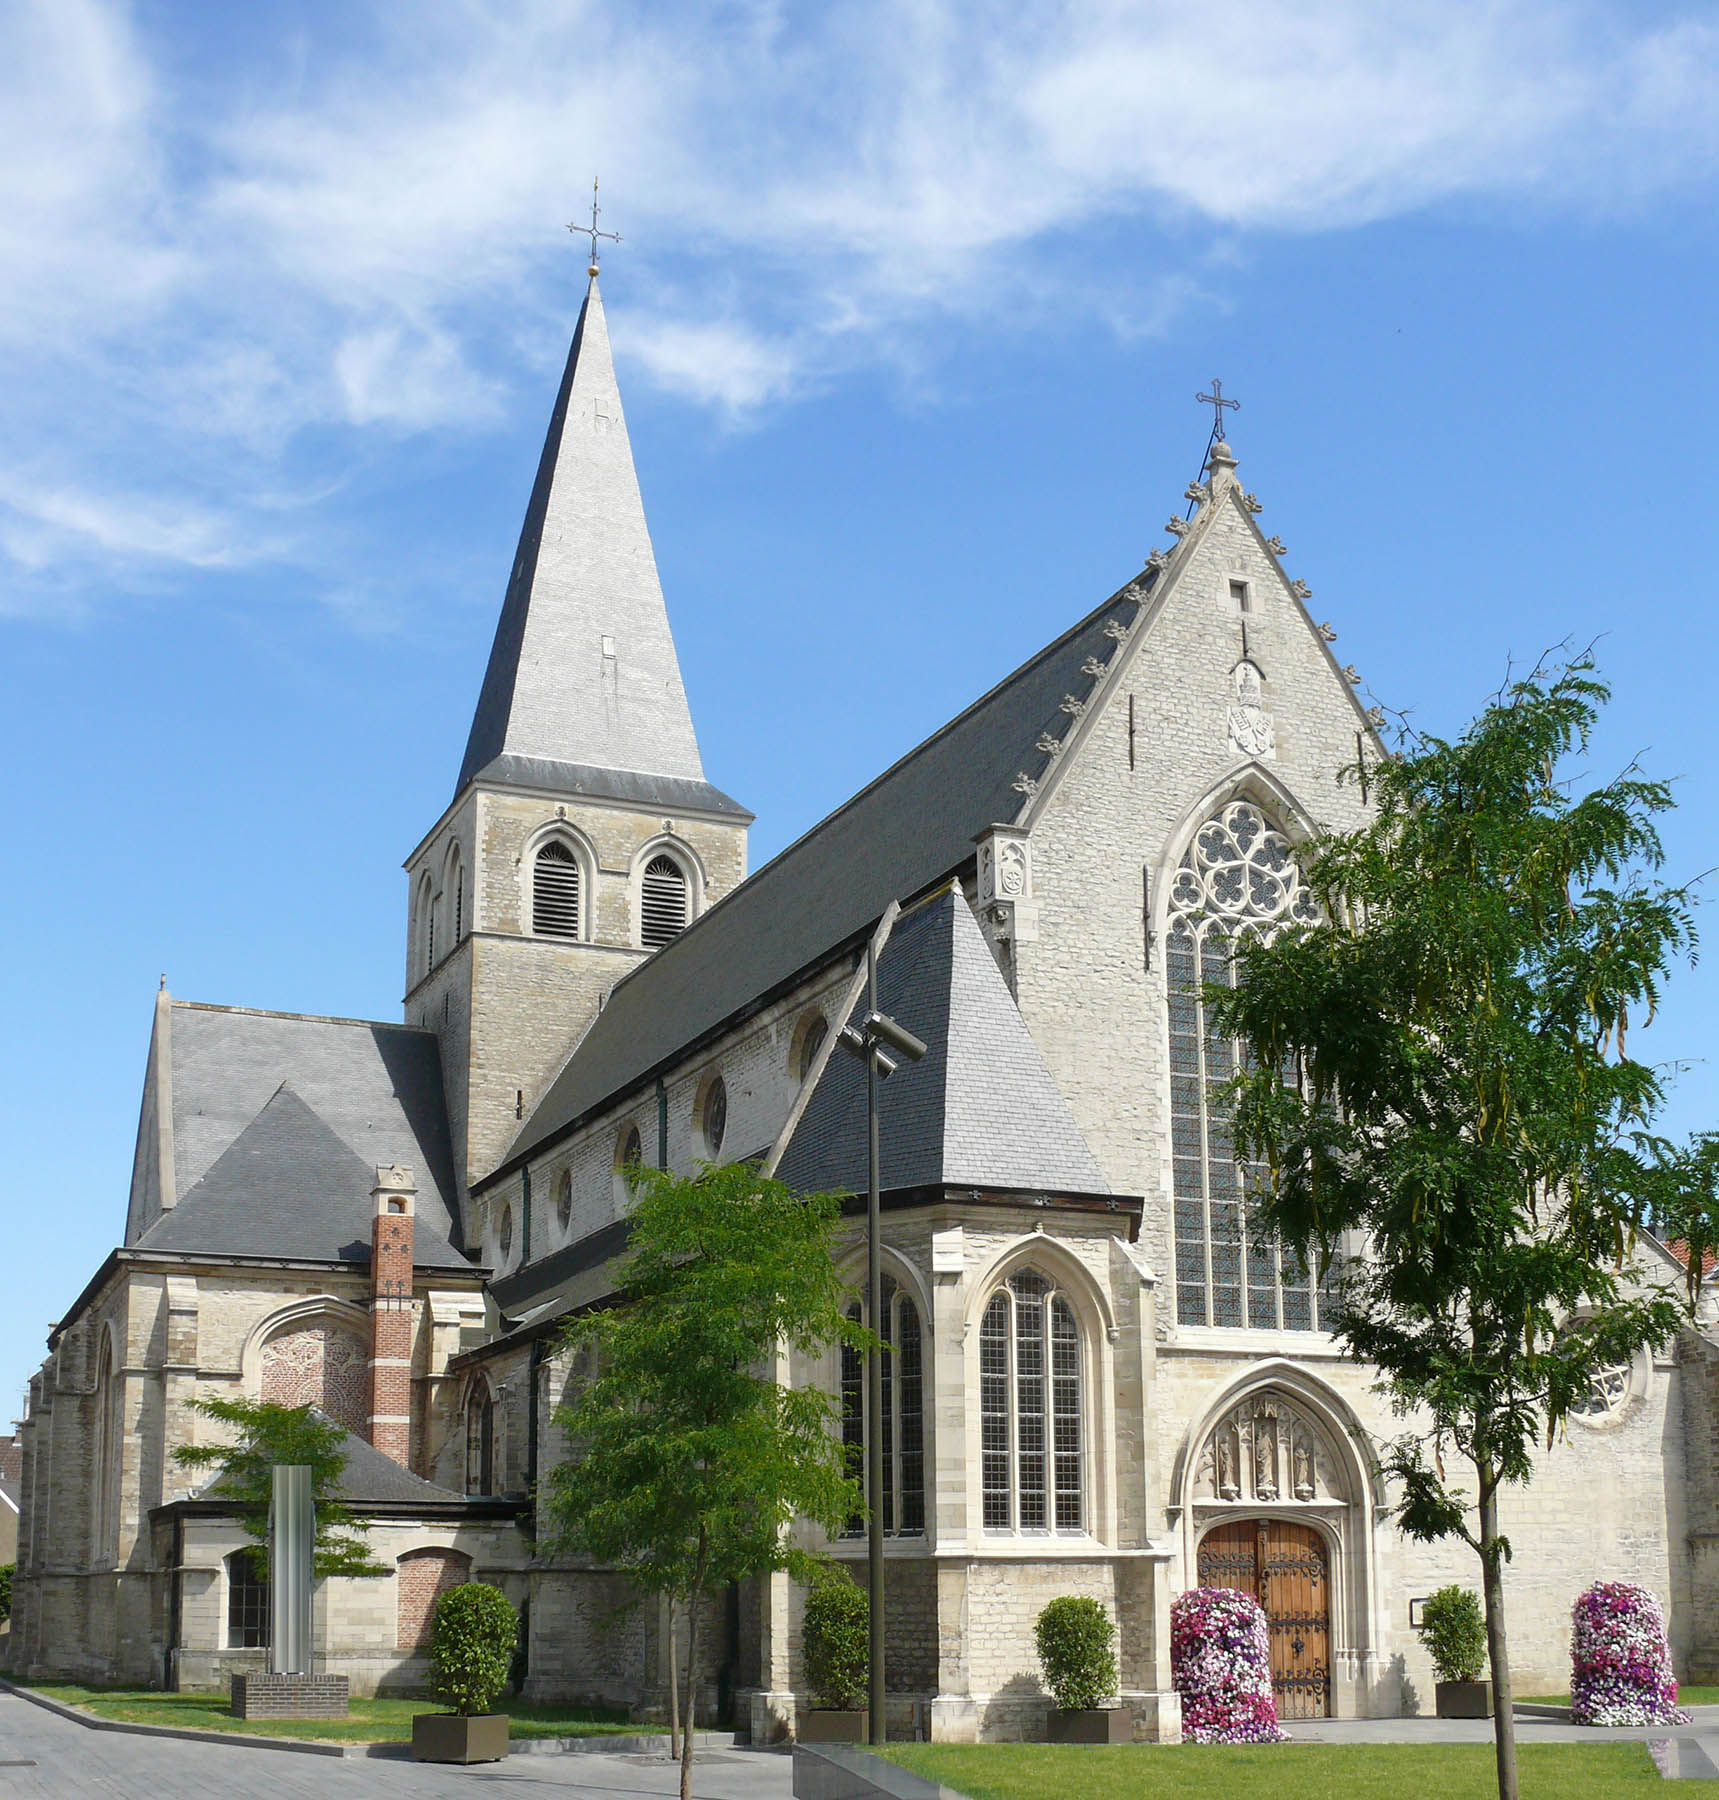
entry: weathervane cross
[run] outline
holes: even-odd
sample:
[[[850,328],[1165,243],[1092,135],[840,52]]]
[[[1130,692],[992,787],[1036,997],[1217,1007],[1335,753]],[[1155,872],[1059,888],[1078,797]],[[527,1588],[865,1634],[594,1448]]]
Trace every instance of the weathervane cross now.
[[[1239,410],[1240,402],[1223,396],[1221,380],[1212,377],[1210,393],[1196,393],[1196,403],[1212,405],[1214,412],[1213,439],[1222,439],[1224,435],[1222,414],[1225,409]]]
[[[598,180],[594,176],[592,192],[591,222],[588,227],[579,223],[569,223],[567,227],[570,233],[589,236],[590,242],[590,257],[589,274],[596,276],[598,264],[598,240],[603,239],[619,243],[621,239],[620,235],[599,230]]]

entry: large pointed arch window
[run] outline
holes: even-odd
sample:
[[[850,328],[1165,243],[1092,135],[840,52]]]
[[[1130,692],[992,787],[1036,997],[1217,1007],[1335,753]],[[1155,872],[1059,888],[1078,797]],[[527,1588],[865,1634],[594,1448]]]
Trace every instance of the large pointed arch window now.
[[[581,868],[574,850],[560,839],[551,839],[538,850],[533,865],[532,916],[533,932],[539,936],[577,939],[581,934]]]
[[[1320,915],[1285,838],[1252,803],[1236,800],[1201,827],[1171,882],[1166,946],[1178,1322],[1234,1328],[1305,1330],[1322,1328],[1321,1308],[1329,1306],[1338,1271],[1330,1269],[1321,1293],[1299,1257],[1257,1226],[1253,1200],[1266,1176],[1262,1165],[1237,1161],[1223,1088],[1240,1066],[1242,1047],[1211,1029],[1202,995],[1204,984],[1233,984],[1233,950],[1246,938],[1267,938],[1288,923],[1314,923]]]
[[[1016,1272],[991,1298],[982,1317],[980,1335],[981,1466],[984,1528],[991,1532],[1078,1532],[1084,1528],[1084,1404],[1080,1335],[1074,1311],[1066,1298],[1037,1270]]]
[[[925,1533],[923,1340],[918,1309],[911,1296],[886,1274],[881,1283],[884,1329],[882,1405],[883,1527],[885,1535],[916,1536]],[[865,1489],[865,1359],[858,1350],[842,1347],[841,1388],[842,1433],[848,1476]],[[864,1515],[855,1515],[843,1535],[855,1538],[864,1534]],[[859,1323],[864,1313],[858,1301],[849,1308],[849,1318]]]

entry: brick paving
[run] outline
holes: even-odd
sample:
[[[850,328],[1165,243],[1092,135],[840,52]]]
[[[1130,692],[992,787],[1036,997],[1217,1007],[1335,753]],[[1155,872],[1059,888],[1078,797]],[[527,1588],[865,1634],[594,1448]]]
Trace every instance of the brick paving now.
[[[676,1795],[679,1772],[663,1758],[607,1755],[526,1756],[464,1769],[389,1759],[336,1758],[94,1730],[60,1718],[11,1694],[0,1693],[0,1800],[381,1800],[409,1796],[414,1800],[538,1799],[559,1792],[613,1800]],[[790,1800],[792,1762],[785,1754],[736,1750],[700,1754],[695,1765],[694,1792],[699,1800]]]

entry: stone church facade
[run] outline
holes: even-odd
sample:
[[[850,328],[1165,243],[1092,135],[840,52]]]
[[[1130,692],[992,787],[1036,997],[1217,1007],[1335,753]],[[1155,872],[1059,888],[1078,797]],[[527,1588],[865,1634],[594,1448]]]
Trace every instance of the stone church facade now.
[[[54,1329],[24,1423],[12,1668],[197,1686],[260,1659],[259,1592],[236,1524],[171,1455],[211,1430],[187,1402],[233,1392],[316,1404],[350,1430],[347,1494],[392,1574],[323,1584],[318,1642],[361,1691],[420,1680],[425,1620],[441,1587],[473,1576],[503,1585],[526,1610],[526,1692],[658,1707],[665,1683],[665,1622],[646,1606],[615,1618],[624,1583],[547,1548],[533,1497],[564,1447],[550,1417],[573,1374],[559,1339],[568,1313],[602,1300],[626,1240],[627,1167],[750,1158],[806,1191],[864,1192],[864,1111],[858,1066],[835,1050],[875,947],[882,1004],[930,1046],[884,1088],[888,1634],[892,1728],[949,1740],[1032,1735],[1044,1717],[1031,1626],[1051,1596],[1092,1594],[1116,1619],[1123,1699],[1144,1738],[1179,1735],[1167,1640],[1171,1598],[1201,1580],[1250,1587],[1272,1615],[1280,1705],[1288,1715],[1388,1715],[1429,1705],[1432,1675],[1409,1619],[1414,1598],[1476,1575],[1466,1549],[1412,1545],[1392,1525],[1379,1451],[1402,1427],[1323,1328],[1328,1288],[1251,1229],[1217,1094],[1235,1050],[1205,1029],[1200,994],[1237,938],[1312,915],[1295,854],[1312,835],[1365,817],[1364,784],[1337,776],[1384,751],[1222,440],[1148,564],[1024,666],[750,877],[744,808],[706,781],[659,586],[592,270],[452,802],[411,854],[404,1024],[253,1013],[159,997],[124,1237]],[[1693,1330],[1670,1352],[1612,1372],[1506,1512],[1512,1642],[1524,1691],[1563,1687],[1571,1599],[1595,1578],[1639,1580],[1667,1600],[1681,1675],[1715,1671],[1719,1348]],[[713,1674],[700,1706],[764,1738],[792,1732],[808,1700],[797,1646],[801,1594],[784,1575],[723,1597],[699,1623]],[[832,1354],[789,1372],[832,1393],[847,1442],[863,1443],[862,1372]],[[1643,1279],[1675,1277],[1670,1254],[1646,1244]],[[859,1284],[852,1209],[842,1256]],[[819,1546],[857,1564],[861,1539]]]

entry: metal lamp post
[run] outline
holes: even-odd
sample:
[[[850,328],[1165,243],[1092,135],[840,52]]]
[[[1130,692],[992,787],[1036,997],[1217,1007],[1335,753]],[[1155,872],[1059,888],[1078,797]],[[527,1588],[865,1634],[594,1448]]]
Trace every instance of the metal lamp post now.
[[[918,1062],[926,1053],[928,1045],[877,1009],[876,940],[867,947],[867,1014],[859,1024],[844,1026],[839,1042],[866,1065],[868,1142],[867,1307],[874,1342],[867,1354],[865,1417],[865,1450],[868,1523],[869,1671],[869,1741],[880,1746],[886,1741],[885,1718],[882,1403],[882,1352],[883,1324],[881,1287],[878,1083],[906,1062]]]

